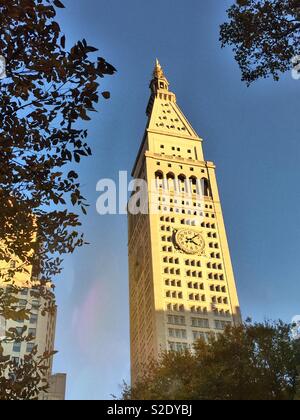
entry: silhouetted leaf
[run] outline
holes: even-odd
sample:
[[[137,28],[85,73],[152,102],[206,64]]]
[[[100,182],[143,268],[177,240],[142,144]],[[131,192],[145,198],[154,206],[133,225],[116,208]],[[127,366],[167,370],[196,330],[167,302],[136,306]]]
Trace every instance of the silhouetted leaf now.
[[[66,40],[66,38],[64,34],[61,38],[61,44],[62,48],[65,48]]]
[[[59,8],[65,8],[65,7],[60,0],[53,0],[54,5]]]
[[[102,96],[106,99],[110,99],[111,95],[110,92],[106,91],[104,91],[103,93],[102,91]]]

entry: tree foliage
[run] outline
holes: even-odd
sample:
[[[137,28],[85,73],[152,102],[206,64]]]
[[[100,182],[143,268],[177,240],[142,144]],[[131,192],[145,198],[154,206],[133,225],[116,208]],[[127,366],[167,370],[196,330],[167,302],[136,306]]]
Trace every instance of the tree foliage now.
[[[180,352],[167,352],[163,354],[158,362],[152,362],[147,368],[136,385],[132,387],[124,385],[122,399],[129,400],[250,400],[292,400],[295,396],[296,390],[297,368],[299,364],[299,351],[296,344],[291,337],[291,327],[280,322],[276,323],[267,322],[263,324],[253,324],[248,323],[235,327],[228,327],[223,334],[217,337],[212,335],[208,342],[201,340],[195,343],[194,353],[190,351]]]
[[[13,254],[20,262],[31,265],[38,259],[40,273],[48,280],[59,271],[59,260],[48,258],[49,254],[63,254],[72,252],[74,248],[83,244],[83,239],[78,233],[77,229],[79,225],[78,215],[67,210],[68,201],[85,211],[87,204],[80,191],[80,183],[75,169],[65,170],[92,153],[87,141],[87,130],[78,123],[90,120],[99,100],[99,80],[106,75],[112,75],[116,70],[102,58],[93,59],[90,55],[98,50],[89,45],[86,40],[78,41],[70,50],[66,49],[66,38],[55,19],[56,13],[55,7],[64,7],[59,0],[0,0],[1,25],[0,30],[0,54],[5,57],[7,65],[7,78],[0,82],[0,152],[0,199],[2,206],[0,217],[0,236],[1,240],[0,259],[9,262]],[[37,227],[39,240],[35,243],[34,238]]]
[[[38,400],[45,393],[46,395],[49,389],[48,379],[48,375],[50,367],[50,361],[55,352],[46,352],[42,355],[39,355],[37,346],[34,347],[30,354],[25,355],[23,360],[19,363],[15,363],[9,356],[4,355],[3,348],[0,342],[0,392],[1,400]],[[23,337],[19,340],[28,340]],[[15,334],[12,330],[10,334]]]
[[[6,78],[0,80],[0,200],[1,204],[0,221],[0,284],[13,283],[17,275],[26,275],[29,280],[33,277],[36,281],[33,290],[46,302],[45,311],[53,309],[53,291],[45,286],[60,271],[63,255],[71,252],[85,243],[80,227],[79,214],[86,214],[88,203],[82,195],[76,166],[83,158],[91,155],[91,148],[88,142],[87,124],[93,113],[97,111],[100,98],[108,99],[110,95],[108,91],[101,92],[100,81],[104,76],[114,74],[116,69],[103,58],[96,55],[97,49],[83,39],[67,49],[67,39],[56,20],[57,8],[65,8],[61,0],[0,0],[0,55],[6,59]],[[5,388],[12,384],[12,376],[18,389],[21,382],[24,389],[22,395],[32,398],[34,385],[37,393],[37,384],[30,373],[41,368],[37,356],[34,352],[5,383],[5,377],[0,381],[0,399],[17,395],[14,390]],[[0,315],[7,320],[26,319],[26,311],[19,308],[17,302],[18,284],[14,283],[9,293],[0,292]],[[15,368],[4,360],[0,350],[0,375]],[[15,331],[10,331],[10,338],[19,339]],[[27,388],[26,379],[31,385]],[[24,331],[23,339],[27,339]]]
[[[20,305],[20,299],[19,288],[11,283],[9,286],[0,288],[0,400],[36,400],[44,394],[48,392],[49,387],[48,380],[51,373],[51,365],[52,357],[56,352],[50,349],[41,354],[36,345],[31,352],[26,354],[23,359],[18,358],[18,363],[13,359],[10,354],[5,353],[4,348],[8,345],[12,346],[17,343],[30,343],[34,342],[35,338],[29,331],[25,322],[30,320],[32,312],[36,312],[36,308],[28,300],[26,305]],[[32,287],[29,292],[31,298],[38,299],[41,304],[39,310],[40,316],[51,316],[56,314],[55,298],[50,288],[43,288],[39,283],[36,287]],[[9,328],[6,321],[15,326]]]
[[[293,68],[293,64],[292,60],[300,54],[300,0],[238,0],[227,10],[229,21],[221,25],[220,39],[223,47],[227,45],[232,46],[235,54],[235,58],[241,68],[242,74],[242,80],[247,82],[248,85],[260,78],[266,78],[272,76],[275,80],[279,80],[280,74]]]

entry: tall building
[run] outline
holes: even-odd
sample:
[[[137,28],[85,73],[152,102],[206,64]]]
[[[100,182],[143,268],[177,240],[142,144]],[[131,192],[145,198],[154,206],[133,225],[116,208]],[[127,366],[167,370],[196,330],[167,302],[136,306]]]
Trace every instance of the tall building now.
[[[25,309],[29,311],[30,315],[29,319],[20,322],[12,320],[6,320],[2,317],[0,321],[1,330],[0,335],[1,344],[4,350],[4,355],[11,357],[12,361],[18,364],[23,360],[25,356],[31,352],[34,347],[37,347],[37,356],[54,351],[56,322],[57,310],[43,314],[43,310],[45,301],[34,292],[34,286],[36,283],[36,279],[34,279],[32,267],[27,267],[25,272],[17,273],[12,280],[13,283],[20,291],[15,295],[18,300],[17,306],[19,310]],[[66,379],[64,374],[63,378],[59,377],[61,383],[64,379],[64,384],[57,386],[57,376],[52,376],[52,366],[53,360],[51,357],[49,371],[47,375],[49,380],[50,388],[48,393],[41,393],[39,397],[40,400],[64,399],[65,383]],[[11,328],[19,330],[20,334],[25,326],[27,331],[23,334],[33,337],[29,342],[15,342],[13,343],[6,339],[6,333]],[[16,268],[17,261],[13,259],[10,263],[0,262],[0,269],[4,274],[6,270]],[[3,277],[0,281],[0,287],[9,292],[9,283],[4,282]]]
[[[241,320],[239,304],[218,190],[214,163],[205,160],[202,147],[202,141],[190,124],[177,104],[176,95],[169,90],[169,83],[158,61],[157,61],[150,86],[151,95],[147,109],[148,123],[132,173],[133,178],[146,180],[148,187],[148,214],[129,214],[129,267],[130,301],[131,352],[132,382],[136,381],[145,364],[151,360],[157,358],[162,350],[181,350],[189,347],[197,339],[212,334],[221,334],[227,324],[238,324]]]

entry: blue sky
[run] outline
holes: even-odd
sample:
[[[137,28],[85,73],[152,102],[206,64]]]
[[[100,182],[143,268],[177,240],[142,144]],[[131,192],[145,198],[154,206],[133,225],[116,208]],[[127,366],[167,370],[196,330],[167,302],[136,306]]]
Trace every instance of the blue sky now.
[[[99,53],[118,69],[117,75],[103,80],[103,90],[111,90],[112,99],[101,104],[100,111],[89,125],[89,137],[93,150],[93,156],[81,164],[79,169],[84,193],[91,205],[89,214],[83,221],[83,227],[90,245],[66,259],[64,272],[57,282],[57,297],[59,308],[56,347],[59,351],[54,370],[68,373],[68,399],[106,399],[120,391],[119,384],[129,379],[129,346],[127,248],[127,216],[98,216],[95,205],[97,199],[96,184],[101,177],[117,179],[119,170],[131,170],[141,141],[146,122],[145,110],[149,96],[148,87],[156,56],[160,59],[181,107],[204,142],[205,157],[216,163],[220,191],[243,315],[258,320],[280,318],[287,321],[300,312],[300,260],[299,256],[300,226],[298,219],[300,203],[299,178],[299,101],[300,81],[293,80],[290,74],[286,74],[279,83],[263,79],[248,89],[240,80],[240,72],[230,49],[220,50],[218,27],[224,21],[226,9],[234,0],[169,0],[148,2],[144,0],[63,0],[67,8],[60,11],[58,18],[70,44],[85,37],[89,43],[99,48]]]

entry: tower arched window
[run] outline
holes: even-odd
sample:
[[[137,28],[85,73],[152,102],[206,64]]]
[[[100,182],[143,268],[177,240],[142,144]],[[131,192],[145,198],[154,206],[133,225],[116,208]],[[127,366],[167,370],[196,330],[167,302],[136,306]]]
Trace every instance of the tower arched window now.
[[[161,171],[156,171],[155,176],[156,184],[156,188],[162,188],[163,186],[163,178],[164,180],[163,172]]]
[[[194,187],[197,183],[197,178],[194,176],[192,176],[188,179],[190,179],[190,181]]]
[[[201,179],[201,180],[203,195],[206,197],[211,197],[211,192],[210,183],[208,179],[204,178]]]
[[[188,184],[187,186],[188,182],[186,176],[184,174],[180,174],[178,177],[179,191],[188,191]]]
[[[199,194],[201,190],[199,190],[199,182],[196,181],[198,181],[196,177],[195,176],[191,176],[189,179],[189,183],[190,191],[193,193]]]
[[[167,178],[168,184],[169,189],[174,189],[175,187],[175,177],[174,173],[170,172],[167,174]]]

